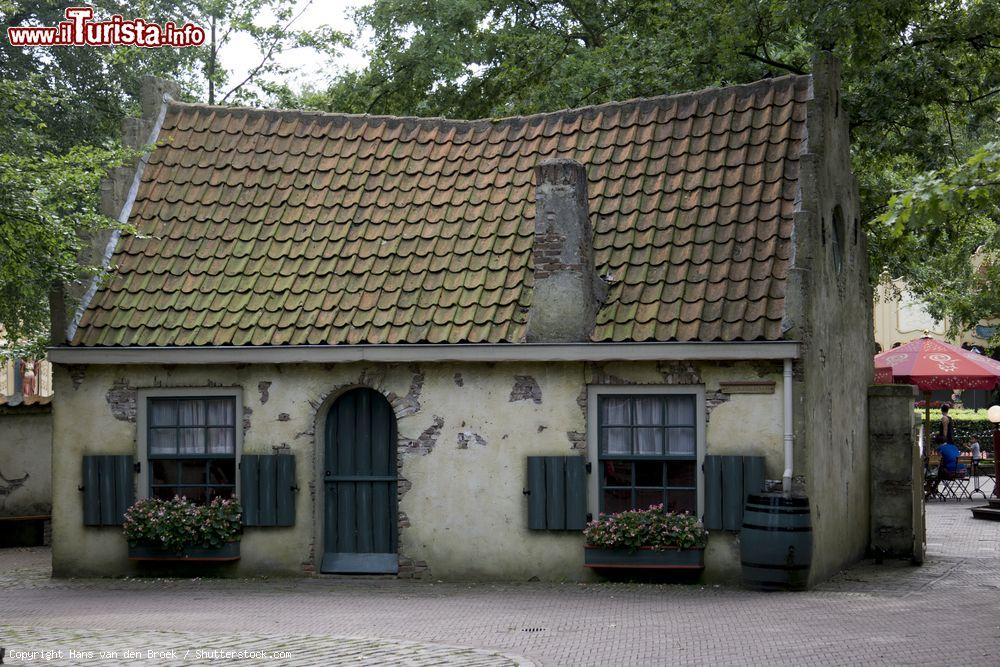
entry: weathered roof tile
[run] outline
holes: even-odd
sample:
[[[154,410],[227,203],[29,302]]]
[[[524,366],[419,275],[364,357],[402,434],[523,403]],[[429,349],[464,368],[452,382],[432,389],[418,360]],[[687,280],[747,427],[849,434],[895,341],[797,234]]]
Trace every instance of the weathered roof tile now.
[[[171,104],[138,189],[130,218],[142,236],[124,236],[112,257],[113,273],[82,316],[73,345],[252,345],[522,341],[531,299],[535,164],[552,156],[576,159],[587,167],[597,273],[610,279],[608,298],[598,313],[593,341],[780,339],[805,112],[810,90],[808,77],[786,77],[744,86],[496,121],[369,117]]]

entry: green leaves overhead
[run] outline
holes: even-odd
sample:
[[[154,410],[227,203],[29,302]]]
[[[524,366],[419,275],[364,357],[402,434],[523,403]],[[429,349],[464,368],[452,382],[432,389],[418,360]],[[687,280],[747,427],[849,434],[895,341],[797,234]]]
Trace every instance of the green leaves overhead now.
[[[968,256],[995,232],[994,215],[981,213],[978,224],[957,228],[942,216],[945,209],[917,216],[895,231],[873,220],[885,211],[892,194],[915,182],[919,191],[926,191],[923,172],[954,168],[974,154],[978,147],[1000,138],[1000,3],[996,0],[863,0],[832,2],[828,0],[497,0],[376,0],[356,14],[360,28],[374,38],[368,47],[369,67],[340,77],[329,89],[282,95],[283,103],[344,112],[450,116],[462,118],[504,116],[685,91],[809,71],[811,56],[821,49],[831,50],[843,63],[844,104],[850,113],[854,163],[869,231],[872,276],[888,273],[919,283],[916,293],[932,300],[934,287],[926,272],[952,276],[956,249]],[[972,199],[942,200],[941,207],[964,206]],[[949,244],[927,245],[934,238],[949,238]]]

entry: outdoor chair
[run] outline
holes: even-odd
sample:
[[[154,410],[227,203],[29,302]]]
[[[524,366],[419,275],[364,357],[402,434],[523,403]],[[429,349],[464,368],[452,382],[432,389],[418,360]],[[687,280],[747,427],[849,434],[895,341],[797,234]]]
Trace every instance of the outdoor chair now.
[[[938,468],[938,475],[940,484],[940,488],[939,492],[941,497],[946,500],[951,498],[956,499],[961,499],[970,497],[969,490],[970,479],[968,469],[961,465],[956,473],[950,473],[941,467]]]

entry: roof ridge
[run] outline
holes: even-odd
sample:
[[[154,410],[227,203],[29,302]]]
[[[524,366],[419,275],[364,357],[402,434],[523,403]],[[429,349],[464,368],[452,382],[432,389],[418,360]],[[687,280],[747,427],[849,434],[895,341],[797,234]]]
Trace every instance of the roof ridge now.
[[[462,119],[439,116],[399,116],[380,114],[356,114],[305,109],[287,109],[268,107],[227,106],[171,100],[170,105],[198,109],[236,113],[274,114],[284,116],[335,118],[347,120],[431,122],[437,124],[451,124],[465,126],[522,122],[526,120],[568,115],[595,110],[619,109],[651,103],[655,104],[670,103],[692,98],[706,98],[730,93],[737,90],[746,93],[773,86],[779,82],[809,81],[811,74],[798,75],[790,74],[779,77],[767,78],[748,83],[717,87],[707,87],[699,90],[648,97],[641,97],[578,107],[566,108],[533,114],[472,119]]]

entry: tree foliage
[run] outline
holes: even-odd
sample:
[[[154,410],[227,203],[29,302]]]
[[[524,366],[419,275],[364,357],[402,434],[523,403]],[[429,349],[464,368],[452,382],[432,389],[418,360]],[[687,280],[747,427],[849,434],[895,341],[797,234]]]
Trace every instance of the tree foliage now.
[[[887,274],[914,282],[918,296],[934,300],[936,293],[952,293],[942,281],[955,274],[955,263],[964,252],[965,261],[996,227],[992,212],[960,228],[939,216],[921,216],[902,228],[877,223],[894,192],[906,188],[923,173],[954,168],[970,157],[979,146],[1000,138],[1000,2],[993,0],[426,0],[377,0],[357,13],[358,26],[375,37],[368,50],[369,67],[340,77],[330,88],[284,98],[284,102],[333,111],[462,117],[491,117],[527,113],[753,81],[765,77],[808,72],[811,58],[818,50],[830,50],[842,61],[844,102],[851,115],[853,158],[869,233],[872,276]],[[981,305],[969,310],[1000,309],[1000,301],[975,283]],[[936,299],[945,312],[960,307],[957,299]]]
[[[81,144],[64,151],[47,138],[40,114],[60,104],[60,100],[47,94],[32,82],[15,82],[0,80],[0,246],[0,320],[9,349],[38,352],[48,333],[48,311],[46,307],[51,286],[58,281],[69,283],[79,279],[81,273],[93,275],[99,268],[78,265],[77,254],[81,246],[81,233],[116,227],[118,223],[98,213],[98,185],[105,172],[133,157],[129,151],[114,147],[102,148]]]
[[[255,104],[269,98],[269,79],[289,74],[276,57],[285,50],[302,47],[316,48],[321,57],[332,53],[344,40],[327,27],[309,31],[295,29],[295,21],[306,5],[294,0],[104,0],[94,3],[98,20],[114,14],[156,22],[194,23],[209,29],[212,37],[200,48],[81,47],[13,48],[4,39],[0,48],[0,329],[6,330],[7,348],[17,344],[39,350],[45,343],[48,320],[48,293],[53,283],[86,280],[100,268],[80,265],[76,256],[87,233],[118,224],[99,213],[98,186],[107,170],[135,156],[117,146],[121,119],[138,112],[138,93],[142,76],[153,75],[177,80],[189,96],[198,100],[210,95],[216,103]],[[53,26],[63,19],[68,3],[43,0],[0,0],[0,24]],[[248,65],[248,74],[238,79],[219,60],[219,52],[242,34],[258,45],[261,59]]]
[[[905,258],[911,291],[925,298],[933,315],[951,317],[952,334],[982,322],[997,318],[1000,312],[1000,228],[996,222],[1000,217],[1000,142],[991,142],[976,150],[962,163],[918,175],[906,189],[892,196],[887,209],[878,219],[890,236],[908,247],[912,254]]]

